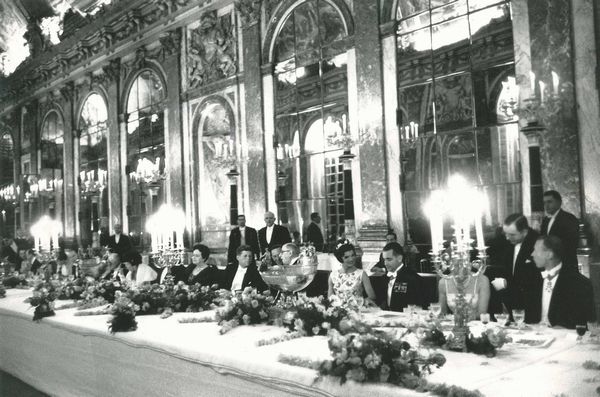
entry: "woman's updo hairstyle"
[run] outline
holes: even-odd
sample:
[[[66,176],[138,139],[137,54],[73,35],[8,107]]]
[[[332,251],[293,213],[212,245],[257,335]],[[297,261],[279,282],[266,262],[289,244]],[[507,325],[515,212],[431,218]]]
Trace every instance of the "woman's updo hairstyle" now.
[[[356,254],[356,250],[354,246],[346,239],[340,239],[336,244],[334,252],[334,255],[339,262],[343,264],[343,258],[345,253],[349,251],[354,251]]]

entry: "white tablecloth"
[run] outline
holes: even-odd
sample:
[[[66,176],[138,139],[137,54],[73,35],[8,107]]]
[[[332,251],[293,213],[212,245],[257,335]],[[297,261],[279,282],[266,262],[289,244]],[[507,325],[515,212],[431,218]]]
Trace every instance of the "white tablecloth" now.
[[[325,337],[304,338],[258,348],[256,341],[284,334],[284,329],[268,326],[239,327],[221,336],[215,323],[180,324],[176,319],[193,315],[179,312],[164,321],[157,316],[137,316],[138,331],[111,335],[107,329],[108,315],[80,317],[73,316],[75,309],[57,311],[55,316],[43,319],[40,323],[31,322],[32,310],[23,300],[31,295],[31,291],[9,290],[6,299],[0,299],[0,368],[50,395],[63,396],[275,396],[293,395],[314,396],[403,396],[423,395],[397,387],[379,384],[362,385],[351,382],[341,385],[336,378],[318,378],[316,371],[279,363],[276,358],[281,354],[326,358],[329,354]],[[600,360],[599,345],[575,344],[574,331],[546,330],[557,338],[548,348],[527,348],[509,347],[491,359],[470,354],[444,352],[448,360],[445,366],[428,377],[432,381],[448,383],[479,390],[489,396],[552,396],[564,393],[570,397],[595,396],[595,388],[600,386],[600,371],[584,370],[581,365],[586,360]]]

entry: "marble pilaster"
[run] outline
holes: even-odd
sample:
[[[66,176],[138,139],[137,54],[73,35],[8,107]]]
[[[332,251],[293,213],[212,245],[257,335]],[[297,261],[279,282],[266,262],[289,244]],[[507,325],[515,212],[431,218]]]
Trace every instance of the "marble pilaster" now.
[[[513,41],[516,79],[519,89],[519,108],[524,107],[525,103],[523,100],[532,96],[529,71],[531,71],[531,54],[529,24],[529,14],[527,0],[515,0],[511,2],[512,15]],[[529,163],[528,139],[522,132],[520,135],[520,159],[522,166],[521,184],[522,198],[522,211],[527,217],[531,216],[531,205]],[[519,121],[520,127],[524,127],[527,123],[523,116]]]
[[[63,182],[62,193],[63,220],[64,240],[70,242],[76,240],[75,229],[76,231],[77,216],[74,205],[75,197],[75,190],[78,186],[75,178],[73,165],[74,163],[74,129],[76,93],[73,83],[69,82],[60,90],[63,98],[64,135]]]
[[[388,212],[389,226],[395,230],[398,236],[404,236],[405,232],[404,224],[403,201],[402,193],[400,189],[399,178],[401,171],[399,141],[399,137],[396,116],[396,112],[398,105],[396,61],[396,43],[395,34],[382,38],[383,66],[383,84],[385,140],[385,146],[387,162],[387,176]]]
[[[113,229],[114,224],[118,222],[122,223],[124,232],[128,232],[128,228],[126,224],[128,218],[123,216],[122,205],[122,178],[124,171],[121,167],[121,123],[124,129],[124,120],[120,119],[119,110],[119,68],[115,68],[114,74],[106,74],[107,77],[105,86],[109,100],[107,108],[107,123],[108,135],[107,139],[108,155],[108,193],[109,215],[109,230]],[[116,61],[113,65],[117,65]]]
[[[386,225],[387,221],[386,184],[385,153],[383,136],[384,126],[382,111],[383,105],[382,100],[383,96],[382,77],[381,48],[379,36],[379,12],[377,2],[367,1],[355,1],[353,5],[355,20],[355,51],[357,95],[357,113],[351,114],[351,118],[357,119],[358,125],[358,135],[361,142],[359,158],[360,164],[360,176],[361,192],[360,209],[357,213],[357,228]]]
[[[598,155],[600,151],[600,137],[597,132],[600,124],[600,107],[597,82],[598,82],[598,52],[594,32],[594,12],[592,2],[584,0],[572,0],[572,19],[575,74],[575,88],[577,104],[577,122],[579,133],[579,146],[581,157],[581,181],[583,188],[582,219],[589,227],[594,247],[598,247],[600,240],[600,159]]]
[[[546,130],[541,140],[541,159],[544,190],[552,189],[560,192],[563,197],[563,207],[577,216],[581,214],[581,202],[579,156],[574,90],[573,46],[571,32],[572,27],[571,8],[569,0],[549,0],[545,2],[534,0],[528,0],[532,68],[538,79],[546,83],[546,99],[552,90],[552,83],[551,71],[557,73],[560,79],[559,108],[557,113],[546,112],[542,115]]]
[[[165,158],[168,171],[168,201],[173,206],[185,209],[185,202],[183,184],[183,164],[182,160],[183,148],[180,96],[181,91],[180,78],[179,48],[175,48],[164,52],[168,53],[162,64],[166,73],[166,90],[169,94],[166,100],[167,119],[166,128],[167,132],[166,141],[166,154]],[[175,31],[168,34],[179,37],[179,31]],[[179,45],[178,41],[175,45]]]
[[[268,208],[269,203],[267,199],[265,174],[266,170],[265,155],[265,143],[263,132],[263,97],[261,71],[261,57],[259,25],[256,20],[244,23],[242,35],[243,52],[244,89],[243,100],[244,108],[247,157],[243,159],[247,168],[248,191],[247,192],[248,200],[251,204],[247,218],[252,219],[261,218],[267,208],[275,213],[275,208]],[[269,186],[269,189],[274,189],[274,186]]]

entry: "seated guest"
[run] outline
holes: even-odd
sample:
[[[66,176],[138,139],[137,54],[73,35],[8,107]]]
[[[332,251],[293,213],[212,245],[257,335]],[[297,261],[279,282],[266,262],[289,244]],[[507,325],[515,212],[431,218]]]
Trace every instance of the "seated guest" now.
[[[253,259],[253,252],[251,247],[247,245],[242,245],[236,249],[236,260],[234,263],[227,266],[222,275],[223,282],[221,287],[233,291],[242,290],[248,287],[256,288],[260,292],[262,292],[269,289],[267,284],[265,283],[260,274]]]
[[[534,246],[533,257],[537,267],[542,269],[543,287],[537,289],[538,295],[531,309],[533,312],[528,316],[535,322],[542,322],[550,325],[574,329],[578,325],[585,325],[589,322],[595,321],[595,314],[592,285],[589,279],[582,275],[573,266],[566,266],[562,261],[564,250],[562,242],[558,237],[550,235],[538,238]]]
[[[469,278],[465,287],[465,299],[470,308],[469,315],[469,320],[479,320],[480,314],[487,313],[490,294],[490,281],[485,275],[481,274],[476,277]],[[446,314],[455,311],[457,294],[457,287],[455,281],[444,278],[440,280],[438,285],[439,299],[442,314]]]
[[[15,265],[15,269],[20,269],[22,259],[19,254],[19,249],[14,239],[5,239],[4,243],[4,247],[2,248],[2,252],[0,253],[0,257],[4,258],[4,261]]]
[[[140,254],[134,251],[130,251],[123,255],[122,264],[127,272],[123,278],[123,269],[121,266],[121,274],[120,272],[121,281],[125,282],[131,285],[139,286],[146,282],[151,282],[156,278],[157,274],[147,265],[142,263],[142,259]]]
[[[330,298],[334,295],[343,302],[346,302],[352,298],[362,298],[365,292],[370,303],[375,304],[375,294],[368,276],[362,269],[357,268],[357,259],[355,247],[347,241],[339,243],[334,252],[334,256],[343,266],[339,269],[333,270],[330,275],[328,285],[328,297]]]
[[[300,263],[297,263],[299,259],[300,251],[297,245],[293,243],[285,243],[281,248],[279,255],[278,254],[281,265],[294,265]]]
[[[426,305],[424,280],[418,274],[403,263],[404,251],[401,245],[396,242],[390,242],[383,249],[383,257],[385,265],[388,270],[387,275],[383,277],[387,282],[380,285],[376,291],[377,299],[376,303],[384,310],[401,311],[409,305],[418,305],[422,307]]]
[[[378,262],[371,268],[371,272],[372,272],[374,276],[381,276],[386,275],[387,271],[383,258],[383,254],[381,252]],[[386,241],[386,245],[392,242],[397,242],[397,235],[391,228],[387,233],[385,237]]]
[[[30,271],[35,275],[37,275],[39,271],[43,264],[39,261],[35,252],[33,249],[28,249],[26,252],[26,262],[28,263],[29,271]]]
[[[192,257],[192,265],[189,266],[190,270],[187,282],[190,286],[197,283],[204,286],[210,286],[214,284],[221,284],[220,273],[216,266],[207,264],[210,254],[210,249],[206,246],[201,244],[197,244],[193,246]]]
[[[99,279],[104,280],[116,279],[118,277],[120,269],[120,258],[119,254],[113,252],[108,254],[107,260],[105,264],[98,274],[100,274]]]

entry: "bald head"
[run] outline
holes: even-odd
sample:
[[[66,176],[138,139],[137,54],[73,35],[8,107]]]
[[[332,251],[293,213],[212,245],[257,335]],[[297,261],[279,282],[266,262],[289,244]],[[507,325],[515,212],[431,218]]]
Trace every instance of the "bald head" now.
[[[274,224],[275,220],[275,216],[273,212],[265,212],[264,217],[265,222],[268,227],[272,226]]]

